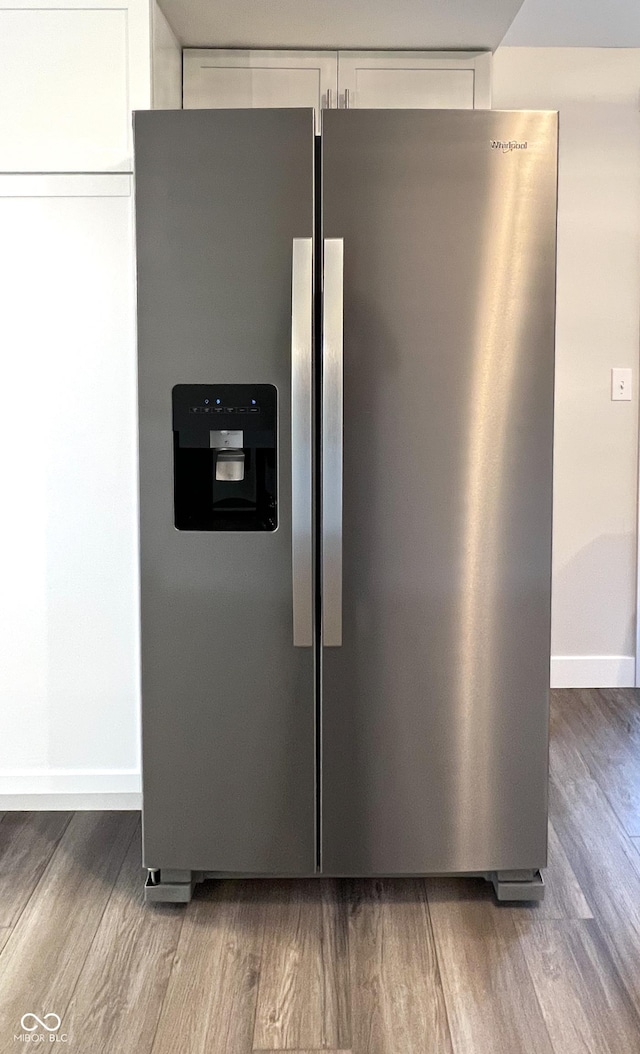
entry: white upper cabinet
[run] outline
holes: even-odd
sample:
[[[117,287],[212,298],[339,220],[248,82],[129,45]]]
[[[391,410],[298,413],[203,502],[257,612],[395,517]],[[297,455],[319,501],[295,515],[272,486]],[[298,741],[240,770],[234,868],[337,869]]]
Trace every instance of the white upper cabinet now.
[[[82,0],[21,0],[0,0],[0,172],[109,172],[132,170],[131,110],[150,106],[150,15],[147,0],[93,0],[90,7]]]
[[[370,108],[486,108],[490,106],[490,54],[482,52],[463,53],[330,51],[252,51],[204,49],[185,49],[184,54],[184,79],[183,102],[185,108],[309,106],[315,108],[317,121],[321,108],[349,107]]]
[[[472,53],[382,52],[340,51],[338,57],[339,105],[349,108],[414,108],[461,109],[488,108],[490,104],[490,54],[481,52]]]
[[[337,98],[337,52],[248,51],[244,50],[186,49],[184,53],[183,104],[185,108],[311,107],[316,111],[316,121],[322,108],[335,106]]]

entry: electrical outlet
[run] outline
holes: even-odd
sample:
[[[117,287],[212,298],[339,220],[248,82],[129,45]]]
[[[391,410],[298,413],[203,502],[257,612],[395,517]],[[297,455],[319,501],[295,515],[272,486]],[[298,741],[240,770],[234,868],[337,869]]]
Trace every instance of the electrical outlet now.
[[[611,373],[611,399],[614,401],[630,401],[632,398],[632,370],[629,368],[612,368]]]

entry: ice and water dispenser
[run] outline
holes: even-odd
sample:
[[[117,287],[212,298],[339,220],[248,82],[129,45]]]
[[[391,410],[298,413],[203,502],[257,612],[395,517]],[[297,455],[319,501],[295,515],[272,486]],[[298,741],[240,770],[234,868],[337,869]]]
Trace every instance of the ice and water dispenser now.
[[[277,526],[277,392],[272,385],[183,385],[176,385],[172,392],[174,449],[174,501],[175,527],[179,530],[202,531],[274,531]]]

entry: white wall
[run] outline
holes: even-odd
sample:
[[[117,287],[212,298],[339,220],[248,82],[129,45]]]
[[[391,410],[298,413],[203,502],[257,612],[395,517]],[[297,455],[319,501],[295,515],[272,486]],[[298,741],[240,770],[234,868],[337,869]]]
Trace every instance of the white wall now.
[[[506,34],[502,43],[509,46],[546,47],[636,47],[640,47],[640,3],[636,0],[525,0]]]
[[[634,684],[636,567],[636,503],[638,468],[637,404],[640,302],[640,49],[501,48],[494,59],[493,102],[495,108],[547,108],[560,110],[560,147],[558,244],[557,359],[555,447],[554,560],[552,627],[552,681],[557,686]],[[633,366],[636,391],[632,403],[610,401],[610,371],[612,366]]]
[[[156,109],[179,109],[182,105],[182,48],[166,18],[155,0],[151,6],[152,27],[152,107]]]

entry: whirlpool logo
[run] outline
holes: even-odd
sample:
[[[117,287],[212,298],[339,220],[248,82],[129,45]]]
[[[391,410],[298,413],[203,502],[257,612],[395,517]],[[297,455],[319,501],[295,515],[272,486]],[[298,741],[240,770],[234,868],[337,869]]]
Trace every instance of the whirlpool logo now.
[[[528,141],[519,141],[511,140],[507,141],[499,140],[490,140],[490,145],[492,149],[504,153],[508,153],[515,150],[524,150],[528,149]]]
[[[62,1023],[60,1016],[53,1012],[45,1014],[41,1017],[31,1012],[26,1012],[19,1021],[22,1032],[14,1035],[14,1040],[26,1044],[65,1043],[69,1040],[67,1034],[59,1031]]]

